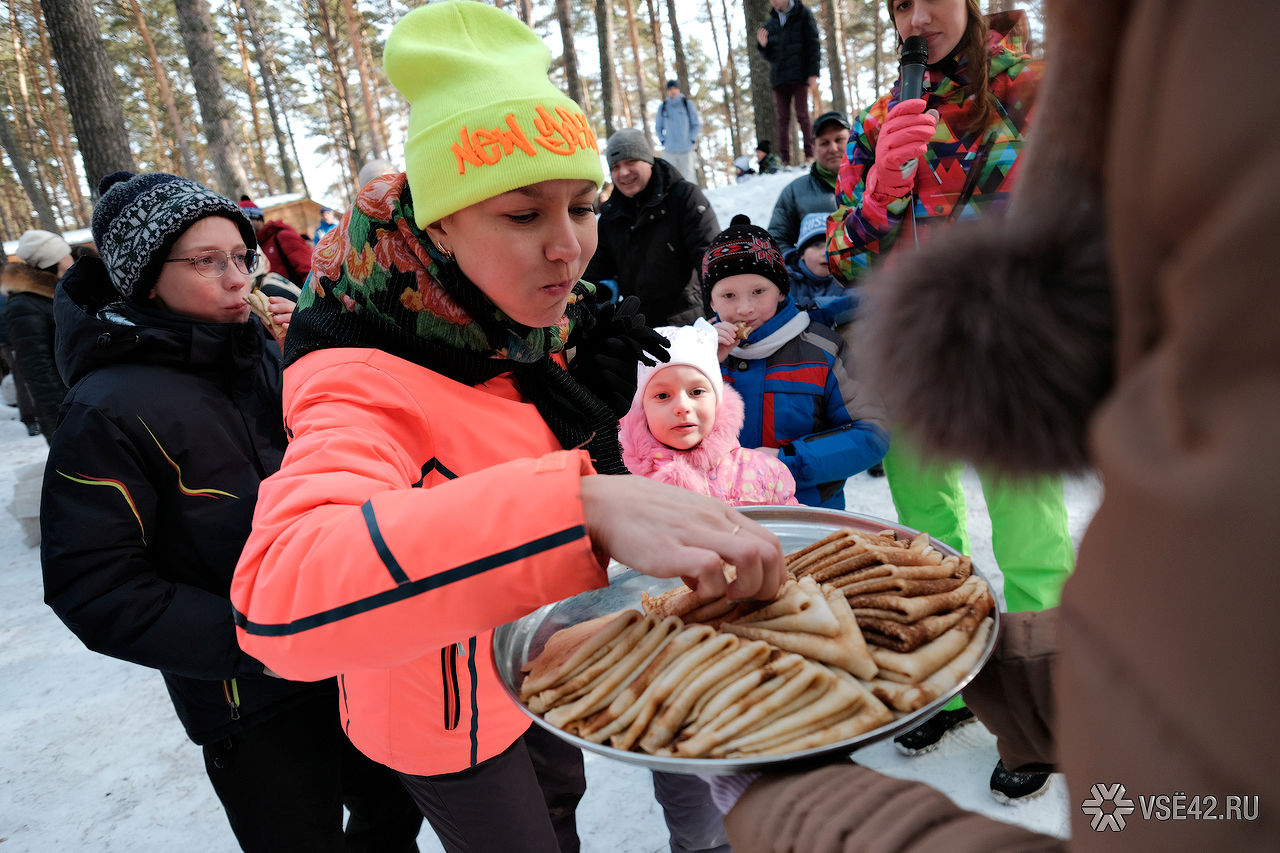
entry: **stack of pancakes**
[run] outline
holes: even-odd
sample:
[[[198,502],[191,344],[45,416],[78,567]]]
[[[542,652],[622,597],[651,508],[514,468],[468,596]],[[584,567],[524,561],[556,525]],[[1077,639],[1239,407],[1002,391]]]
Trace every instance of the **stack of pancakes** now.
[[[995,605],[985,581],[973,574],[968,556],[945,556],[932,547],[927,533],[921,533],[909,540],[899,540],[891,529],[872,534],[845,528],[786,557],[788,570],[799,578],[811,578],[840,591],[850,605],[879,673],[867,683],[874,693],[898,712],[916,711],[955,686],[975,666],[989,640],[993,620],[988,616]]]
[[[846,528],[786,557],[790,577],[772,603],[702,602],[684,586],[655,597],[642,596],[642,609],[616,612],[561,630],[550,637],[542,652],[526,665],[519,697],[550,724],[590,741],[620,749],[678,758],[722,758],[791,753],[854,737],[892,722],[899,715],[917,710],[954,688],[974,667],[988,644],[993,623],[989,615],[994,604],[984,580],[972,574],[968,557],[944,556],[931,547],[927,533],[905,542],[889,531],[869,534]]]

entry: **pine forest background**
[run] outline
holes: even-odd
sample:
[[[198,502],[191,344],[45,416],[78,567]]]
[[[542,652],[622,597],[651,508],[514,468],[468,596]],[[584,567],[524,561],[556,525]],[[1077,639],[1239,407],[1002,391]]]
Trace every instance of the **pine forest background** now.
[[[9,35],[0,49],[3,89],[0,93],[0,236],[8,242],[32,227],[59,232],[88,226],[99,179],[115,170],[166,171],[194,178],[233,198],[301,194],[343,210],[351,201],[359,168],[372,158],[400,162],[409,106],[387,81],[380,62],[383,43],[392,25],[419,2],[391,0],[298,0],[290,5],[247,0],[5,0]],[[699,147],[704,187],[725,183],[733,157],[753,151],[757,140],[773,138],[775,117],[767,66],[754,48],[755,32],[771,10],[766,0],[492,0],[539,32],[553,54],[552,80],[583,106],[601,142],[617,128],[642,126],[653,142],[653,119],[667,79],[676,79],[700,111],[704,128]],[[883,93],[897,76],[897,42],[883,0],[810,0],[823,48],[819,103],[810,106],[812,116],[833,107],[852,115]],[[1034,53],[1039,51],[1043,0],[991,0],[982,5],[990,11],[1022,7],[1030,16]]]

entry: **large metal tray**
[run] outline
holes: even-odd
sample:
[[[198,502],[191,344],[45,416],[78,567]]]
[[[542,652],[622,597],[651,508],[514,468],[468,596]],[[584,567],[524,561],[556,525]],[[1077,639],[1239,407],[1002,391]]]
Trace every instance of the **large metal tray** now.
[[[611,612],[627,609],[640,609],[641,592],[656,595],[679,584],[679,580],[650,578],[614,561],[609,567],[610,585],[541,608],[520,619],[495,629],[492,652],[501,681],[514,702],[538,725],[582,749],[620,761],[658,771],[704,775],[733,773],[817,762],[838,754],[849,754],[872,743],[908,730],[929,718],[973,679],[991,654],[999,626],[999,614],[993,611],[996,627],[980,659],[956,687],[918,711],[899,717],[896,721],[858,736],[808,750],[787,754],[728,759],[667,758],[617,749],[588,741],[552,726],[520,702],[518,689],[524,664],[541,652],[548,638],[559,629]],[[806,507],[741,507],[741,511],[778,536],[784,553],[790,553],[844,527],[871,532],[891,529],[910,538],[919,532],[879,518],[834,510]],[[947,555],[958,552],[934,538],[932,546]],[[975,565],[973,572],[989,581]]]

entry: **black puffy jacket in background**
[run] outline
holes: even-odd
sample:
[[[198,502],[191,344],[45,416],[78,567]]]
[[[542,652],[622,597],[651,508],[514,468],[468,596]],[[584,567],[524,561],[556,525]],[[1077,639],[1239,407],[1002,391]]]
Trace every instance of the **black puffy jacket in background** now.
[[[755,37],[755,27],[751,28],[751,39],[762,56],[770,65],[770,85],[775,88],[783,84],[807,83],[810,78],[819,76],[821,57],[820,41],[816,22],[811,11],[798,0],[794,0],[794,4],[787,16],[785,25],[781,23],[779,13],[772,9],[763,25],[768,35],[768,44],[762,48]]]
[[[603,206],[598,224],[599,240],[597,249],[582,278],[589,281],[616,280],[622,297],[636,295],[647,326],[686,325],[705,313],[701,290],[701,262],[707,247],[720,229],[712,206],[698,186],[680,177],[678,171],[663,159],[655,159],[649,184],[632,199],[615,190]]]
[[[53,294],[58,278],[55,274],[43,271],[24,263],[7,263],[0,274],[0,286],[7,295],[2,322],[6,328],[18,370],[35,406],[36,419],[46,441],[50,441],[57,425],[59,409],[68,390],[56,368],[54,348],[55,332]]]
[[[65,275],[55,299],[58,367],[72,384],[46,465],[41,513],[41,551],[45,600],[90,650],[161,670],[178,715],[192,741],[205,745],[316,694],[335,691],[334,682],[298,683],[267,676],[261,663],[239,650],[228,590],[240,552],[249,533],[260,481],[279,468],[286,443],[282,422],[280,349],[256,320],[238,324],[204,323],[112,301],[118,299],[100,259],[86,257]]]

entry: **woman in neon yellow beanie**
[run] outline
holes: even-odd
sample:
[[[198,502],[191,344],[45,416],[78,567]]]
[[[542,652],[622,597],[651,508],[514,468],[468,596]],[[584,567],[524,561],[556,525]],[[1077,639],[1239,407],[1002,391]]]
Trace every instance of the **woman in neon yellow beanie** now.
[[[708,596],[724,591],[722,559],[739,567],[731,594],[738,598],[771,597],[784,577],[780,546],[771,534],[719,501],[623,474],[616,421],[633,394],[637,360],[666,359],[663,343],[628,306],[596,310],[593,285],[578,280],[597,245],[593,204],[602,176],[597,140],[581,110],[547,80],[550,53],[533,31],[494,6],[455,1],[426,5],[406,15],[390,33],[384,55],[389,77],[411,103],[405,174],[379,176],[362,189],[353,208],[317,247],[311,279],[297,306],[285,345],[285,418],[291,441],[280,471],[262,483],[251,536],[237,568],[232,594],[241,646],[285,678],[341,676],[343,725],[361,752],[399,771],[448,851],[576,851],[575,807],[584,787],[580,753],[534,727],[504,693],[490,656],[491,628],[576,593],[606,585],[609,556],[656,577],[688,576]]]

